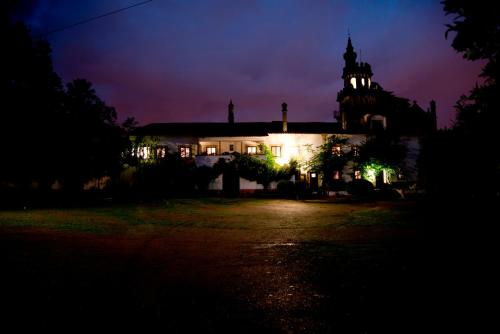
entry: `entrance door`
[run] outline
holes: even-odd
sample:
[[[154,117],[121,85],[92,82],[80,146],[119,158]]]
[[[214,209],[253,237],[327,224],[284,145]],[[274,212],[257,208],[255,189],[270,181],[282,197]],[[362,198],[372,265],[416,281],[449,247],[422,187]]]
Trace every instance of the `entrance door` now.
[[[309,176],[310,182],[310,190],[313,192],[317,192],[318,190],[318,174],[315,172],[310,172]]]

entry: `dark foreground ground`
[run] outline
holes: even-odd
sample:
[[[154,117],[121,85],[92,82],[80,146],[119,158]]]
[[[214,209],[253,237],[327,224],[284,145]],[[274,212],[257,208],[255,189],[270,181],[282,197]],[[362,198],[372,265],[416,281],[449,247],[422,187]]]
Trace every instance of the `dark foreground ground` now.
[[[208,199],[204,200],[175,200],[159,204],[85,209],[0,211],[0,303],[3,324],[13,324],[18,331],[26,326],[73,331],[84,328],[138,329],[145,332],[154,327],[165,333],[187,332],[202,333],[326,333],[425,332],[431,303],[422,217],[409,202],[346,204],[312,201],[236,199]]]

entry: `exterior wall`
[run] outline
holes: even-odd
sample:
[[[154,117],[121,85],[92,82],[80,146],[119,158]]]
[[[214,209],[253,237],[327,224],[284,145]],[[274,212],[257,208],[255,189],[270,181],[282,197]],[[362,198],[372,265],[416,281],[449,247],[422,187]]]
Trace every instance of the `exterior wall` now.
[[[250,181],[244,178],[241,178],[240,176],[240,190],[263,190],[264,188],[262,184],[259,184],[255,181]]]
[[[204,137],[200,138],[188,136],[179,137],[163,136],[156,137],[156,145],[165,146],[170,153],[178,152],[178,147],[190,145],[191,149],[191,155],[195,157],[196,166],[212,166],[221,158],[228,160],[232,159],[231,154],[220,154],[236,152],[246,154],[248,146],[256,146],[264,144],[270,147],[277,146],[281,148],[281,155],[274,158],[279,165],[287,164],[292,158],[303,164],[311,159],[318,147],[325,143],[330,134],[271,133],[267,136],[231,137]],[[404,162],[406,174],[405,178],[410,181],[416,181],[418,177],[418,171],[417,160],[420,153],[420,142],[418,136],[403,136],[400,141],[407,147],[407,155]],[[354,145],[360,146],[366,141],[366,134],[342,134],[341,137],[347,138],[347,142],[342,148],[343,153],[348,153]],[[262,185],[241,178],[240,183],[240,190],[254,190],[263,189]],[[352,181],[353,163],[348,161],[342,172],[342,177],[345,182]],[[210,184],[209,189],[214,190],[222,190],[222,174]],[[217,147],[217,155],[206,155],[207,146]],[[257,158],[265,159],[263,154],[255,154]],[[301,172],[307,176],[307,171],[303,165]],[[276,184],[271,184],[268,189],[276,189]],[[230,145],[233,145],[233,151],[230,150]],[[323,180],[319,180],[320,186]]]
[[[366,139],[366,135],[362,134],[353,134],[351,135],[345,135],[343,136],[348,138],[346,145],[342,148],[343,153],[349,153],[352,148],[352,146],[360,146],[364,143]],[[342,172],[342,178],[344,182],[348,182],[353,181],[353,177],[352,176],[354,173],[353,167],[354,163],[350,160],[344,167],[343,171]]]
[[[178,147],[185,145],[190,145],[192,149],[191,155],[196,155],[198,150],[198,138],[190,136],[175,137],[165,136],[159,136],[157,145],[164,146],[168,148],[168,152],[172,153],[174,152],[178,152]]]
[[[275,146],[281,147],[281,157],[275,157],[276,162],[280,165],[287,164],[292,159],[296,159],[299,163],[308,161],[311,158],[318,146],[324,144],[328,134],[307,134],[285,133],[277,133],[273,134],[269,134],[264,143],[270,147]]]
[[[209,190],[217,190],[219,191],[223,189],[223,176],[221,173],[218,177],[211,181],[208,187]]]
[[[261,144],[265,143],[267,136],[251,136],[247,137],[200,137],[199,139],[200,147],[199,154],[206,154],[206,147],[213,146],[217,147],[217,154],[219,155],[225,153],[237,152],[238,153],[247,153],[247,147],[252,146],[257,147]],[[233,145],[233,150],[230,150],[230,145]]]
[[[218,156],[196,156],[195,159],[195,163],[197,167],[205,166],[212,167],[218,160],[222,158],[226,160],[226,161],[230,161],[233,157],[230,155],[224,155],[220,156],[216,155]]]
[[[415,136],[409,137],[401,137],[401,143],[405,144],[407,148],[407,152],[405,160],[406,178],[409,181],[417,181],[418,177],[418,158],[420,153],[421,147],[419,138]]]

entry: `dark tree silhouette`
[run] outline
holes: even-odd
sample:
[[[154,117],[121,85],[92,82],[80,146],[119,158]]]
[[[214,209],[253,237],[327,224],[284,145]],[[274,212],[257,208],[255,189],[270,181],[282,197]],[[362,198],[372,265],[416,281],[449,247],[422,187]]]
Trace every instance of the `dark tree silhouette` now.
[[[59,168],[58,172],[65,186],[77,189],[86,181],[90,179],[116,175],[120,171],[121,156],[126,144],[121,128],[116,123],[116,113],[114,108],[107,106],[97,95],[90,82],[84,79],[78,79],[67,84],[64,102],[64,110],[63,127],[59,130],[62,136],[60,146],[64,152],[60,157]]]
[[[455,187],[460,189],[450,189],[449,193],[461,194],[466,193],[472,196],[494,195],[498,192],[500,175],[500,152],[498,148],[500,144],[500,138],[497,134],[500,118],[500,103],[498,97],[500,93],[499,79],[500,35],[500,18],[493,2],[481,1],[447,0],[442,2],[446,13],[453,16],[453,22],[447,25],[446,37],[453,35],[452,47],[466,59],[473,61],[483,61],[485,65],[481,73],[484,82],[475,86],[468,95],[463,95],[457,103],[457,118],[451,134],[436,134],[435,141],[440,147],[447,148],[447,152],[438,152],[430,147],[434,144],[431,138],[427,143],[427,152],[424,151],[423,161],[436,165],[424,167],[428,171],[427,181],[434,180],[433,188],[452,187],[451,182],[444,182],[441,187],[439,175],[431,175],[438,170],[448,170],[448,175],[452,175],[456,180]],[[448,159],[441,159],[443,154],[448,155]],[[437,166],[438,161],[446,166]],[[453,153],[459,156],[449,156]]]
[[[54,154],[54,150],[59,139],[53,128],[61,114],[64,91],[59,76],[54,72],[51,59],[51,50],[47,42],[32,40],[28,30],[24,24],[11,22],[10,17],[3,7],[1,21],[1,30],[3,38],[3,47],[0,79],[2,107],[0,113],[0,147],[3,158],[0,167],[0,178],[5,183],[14,183],[20,186],[28,186],[34,182],[47,185],[54,177],[54,162],[51,158]]]
[[[0,189],[33,190],[33,189],[46,190],[57,180],[67,189],[82,189],[83,183],[93,178],[99,178],[103,176],[116,176],[120,170],[121,154],[128,141],[125,130],[116,124],[116,112],[98,97],[90,82],[82,79],[74,80],[64,88],[60,78],[53,69],[50,46],[46,41],[33,39],[25,25],[12,19],[12,7],[1,5],[0,26],[3,45],[0,78],[2,107],[0,111],[0,149],[4,158],[0,164]],[[131,129],[136,124],[133,120],[128,120],[125,125]]]

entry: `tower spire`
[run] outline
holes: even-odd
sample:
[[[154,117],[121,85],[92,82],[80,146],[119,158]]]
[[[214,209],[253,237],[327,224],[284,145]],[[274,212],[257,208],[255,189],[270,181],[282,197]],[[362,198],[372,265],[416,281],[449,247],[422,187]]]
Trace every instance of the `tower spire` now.
[[[351,67],[355,65],[357,56],[356,52],[354,50],[350,36],[350,34],[349,33],[347,44],[346,51],[344,54],[344,58],[346,67]]]

